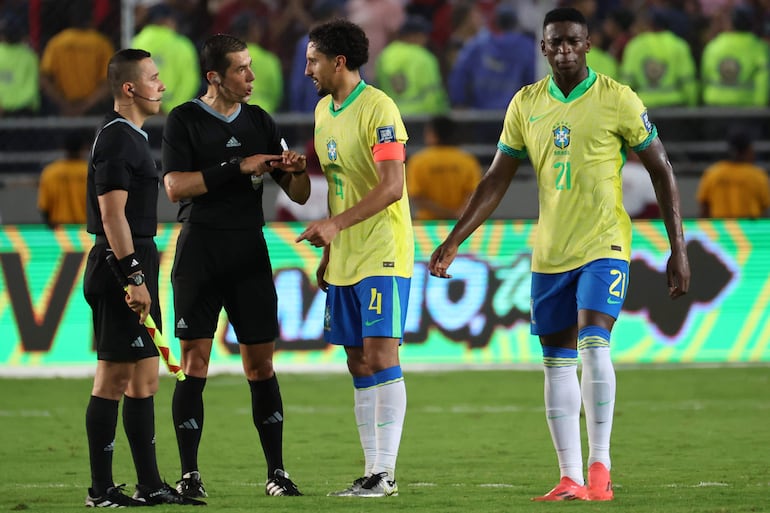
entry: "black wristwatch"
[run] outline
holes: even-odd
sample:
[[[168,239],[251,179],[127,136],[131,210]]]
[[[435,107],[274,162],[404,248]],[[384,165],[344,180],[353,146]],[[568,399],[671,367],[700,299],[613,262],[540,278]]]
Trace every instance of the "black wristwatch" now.
[[[145,275],[142,273],[136,273],[138,274],[134,274],[127,277],[128,283],[128,284],[136,286],[140,286],[144,284],[145,282]]]

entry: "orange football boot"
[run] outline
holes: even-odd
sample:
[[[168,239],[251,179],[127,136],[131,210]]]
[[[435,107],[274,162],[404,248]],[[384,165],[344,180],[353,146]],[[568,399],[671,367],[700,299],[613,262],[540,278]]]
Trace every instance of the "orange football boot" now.
[[[588,500],[588,495],[586,487],[582,485],[578,485],[575,481],[566,476],[561,478],[559,484],[546,494],[542,496],[532,498],[533,501],[556,501],[579,500]]]
[[[613,500],[614,494],[610,477],[610,473],[606,466],[599,462],[595,462],[588,468],[588,483],[587,490],[588,500],[593,501],[608,501]]]

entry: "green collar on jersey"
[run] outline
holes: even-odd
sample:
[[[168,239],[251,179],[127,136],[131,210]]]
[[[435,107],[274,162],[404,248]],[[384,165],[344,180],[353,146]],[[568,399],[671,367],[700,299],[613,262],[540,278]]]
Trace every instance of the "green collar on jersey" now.
[[[331,98],[329,110],[332,116],[336,116],[340,113],[358,97],[367,85],[363,79],[362,79],[350,94],[341,105],[339,109],[334,110],[334,102]]]
[[[588,72],[588,76],[582,81],[571,91],[566,98],[555,82],[552,75],[551,75],[548,86],[548,92],[553,98],[564,103],[568,103],[575,100],[580,97],[593,85],[597,78],[596,73],[591,68],[587,68]]]

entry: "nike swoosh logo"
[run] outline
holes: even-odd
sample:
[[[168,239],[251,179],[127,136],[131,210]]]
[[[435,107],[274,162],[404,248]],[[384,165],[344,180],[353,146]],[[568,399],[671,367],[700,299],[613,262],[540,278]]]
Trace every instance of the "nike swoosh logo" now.
[[[546,116],[547,115],[540,115],[538,116],[530,116],[529,118],[529,122],[531,123],[535,122],[540,119]]]
[[[323,129],[320,127],[316,127],[314,133],[317,134]]]
[[[597,406],[604,406],[610,403],[612,401],[598,401],[597,404]]]
[[[622,302],[619,300],[613,300],[612,298],[608,298],[607,301],[608,304],[619,304]]]
[[[554,416],[547,416],[548,419],[557,419],[566,417],[568,415],[558,415]]]
[[[382,423],[377,423],[376,426],[378,427],[382,427],[386,426],[390,424],[392,424],[396,421],[390,421]]]
[[[365,326],[367,326],[368,327],[373,325],[384,320],[383,318],[379,318],[372,321],[367,320],[366,322],[365,320]]]

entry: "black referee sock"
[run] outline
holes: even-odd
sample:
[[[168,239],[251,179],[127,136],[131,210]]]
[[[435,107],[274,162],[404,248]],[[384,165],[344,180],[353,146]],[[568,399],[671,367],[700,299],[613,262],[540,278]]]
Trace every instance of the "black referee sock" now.
[[[258,431],[261,443],[266,460],[268,473],[268,479],[272,477],[276,469],[283,469],[282,448],[283,414],[282,400],[277,378],[274,374],[271,378],[261,381],[249,381],[252,399],[252,405],[253,421]]]
[[[119,401],[91,396],[86,412],[86,430],[88,441],[91,472],[91,486],[96,497],[103,495],[109,487],[114,486],[112,467],[115,435],[117,422]]]
[[[203,393],[206,383],[206,378],[187,376],[184,381],[177,381],[172,400],[172,413],[180,456],[182,474],[199,470],[197,456],[202,434],[204,419]]]
[[[130,447],[137,474],[137,483],[155,489],[160,488],[163,483],[160,477],[157,465],[155,442],[154,409],[154,400],[152,396],[140,399],[124,396],[123,412],[123,425]]]

